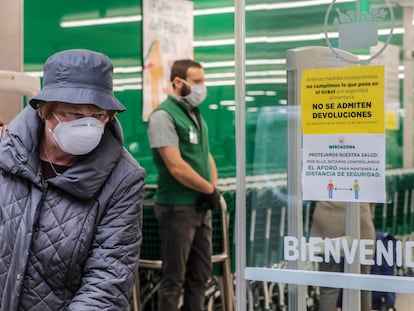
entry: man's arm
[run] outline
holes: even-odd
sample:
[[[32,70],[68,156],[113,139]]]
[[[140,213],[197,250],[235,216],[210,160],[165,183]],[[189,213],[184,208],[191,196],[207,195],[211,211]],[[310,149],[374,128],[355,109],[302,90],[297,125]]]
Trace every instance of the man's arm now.
[[[217,187],[218,180],[218,176],[216,164],[214,159],[212,155],[210,153],[209,156],[211,171],[211,181],[215,188],[216,187]]]
[[[182,159],[181,154],[178,147],[174,146],[170,146],[166,147],[162,147],[156,148],[162,158],[167,168],[173,177],[181,184],[198,192],[208,194],[213,193],[215,189],[215,185],[217,182],[217,173],[214,173],[211,183],[202,177],[186,162]],[[214,163],[214,171],[212,166],[212,171],[216,172],[216,167]],[[212,159],[210,155],[210,162],[213,162]]]

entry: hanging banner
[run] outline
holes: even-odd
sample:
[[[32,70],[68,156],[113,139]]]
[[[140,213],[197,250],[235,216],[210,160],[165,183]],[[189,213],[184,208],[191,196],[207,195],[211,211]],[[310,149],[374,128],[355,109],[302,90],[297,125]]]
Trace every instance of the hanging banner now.
[[[384,68],[379,66],[303,70],[302,75],[301,96],[303,140],[303,158],[302,179],[303,199],[308,200],[356,202],[385,202],[385,157],[384,92]]]
[[[162,102],[172,90],[170,83],[170,73],[173,62],[178,59],[193,59],[193,2],[182,0],[142,0],[143,14],[143,113],[142,117],[144,121],[148,121],[148,117],[152,110]]]

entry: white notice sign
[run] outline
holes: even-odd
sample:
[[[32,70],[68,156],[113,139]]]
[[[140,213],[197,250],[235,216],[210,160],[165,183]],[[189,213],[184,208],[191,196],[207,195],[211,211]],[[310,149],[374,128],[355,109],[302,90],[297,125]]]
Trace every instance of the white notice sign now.
[[[306,135],[306,139],[304,139],[303,166],[303,184],[307,186],[303,188],[303,196],[308,200],[326,200],[352,202],[385,202],[385,193],[383,190],[385,187],[385,143],[383,135],[346,134],[346,135],[333,134],[331,135]]]

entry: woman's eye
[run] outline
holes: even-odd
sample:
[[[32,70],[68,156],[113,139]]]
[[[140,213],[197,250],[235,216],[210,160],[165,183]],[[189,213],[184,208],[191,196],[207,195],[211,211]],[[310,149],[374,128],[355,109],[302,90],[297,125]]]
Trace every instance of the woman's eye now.
[[[83,117],[83,114],[75,113],[69,113],[69,117],[75,119],[79,119]]]
[[[102,113],[100,114],[94,114],[93,117],[99,120],[104,120],[106,118],[106,114]]]

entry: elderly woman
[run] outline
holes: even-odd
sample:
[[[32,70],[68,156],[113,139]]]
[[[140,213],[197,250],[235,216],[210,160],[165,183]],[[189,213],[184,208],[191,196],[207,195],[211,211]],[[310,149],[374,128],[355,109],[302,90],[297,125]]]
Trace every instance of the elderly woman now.
[[[46,62],[44,68],[44,85],[40,93],[30,100],[30,105],[12,120],[0,137],[0,311],[29,310],[125,310],[131,297],[142,237],[141,232],[142,223],[141,212],[145,179],[145,172],[123,147],[123,134],[115,114],[126,110],[112,94],[112,63],[106,55],[88,50],[69,50],[53,54]]]

